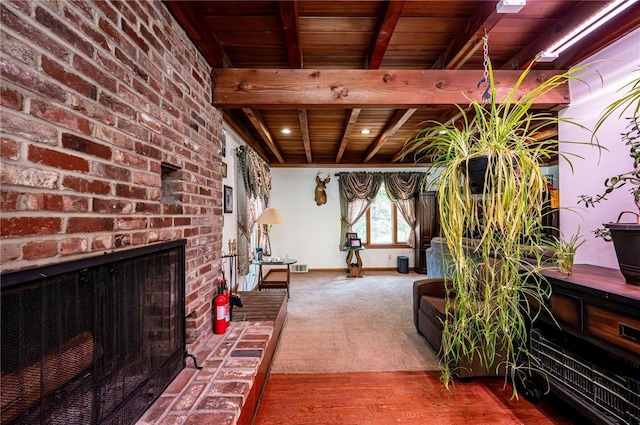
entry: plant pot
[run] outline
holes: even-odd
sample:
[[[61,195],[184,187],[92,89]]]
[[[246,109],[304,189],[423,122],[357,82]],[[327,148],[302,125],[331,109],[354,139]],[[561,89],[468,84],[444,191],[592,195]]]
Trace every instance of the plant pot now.
[[[470,190],[472,194],[482,194],[484,190],[484,186],[486,179],[486,174],[489,163],[488,155],[479,157],[468,158],[463,166],[463,171],[467,177]]]
[[[640,224],[616,223],[609,223],[604,226],[610,231],[618,261],[620,270],[625,278],[626,282],[635,285],[640,285]]]
[[[567,276],[571,276],[573,267],[574,259],[574,253],[556,253],[558,269],[561,273],[565,273]]]

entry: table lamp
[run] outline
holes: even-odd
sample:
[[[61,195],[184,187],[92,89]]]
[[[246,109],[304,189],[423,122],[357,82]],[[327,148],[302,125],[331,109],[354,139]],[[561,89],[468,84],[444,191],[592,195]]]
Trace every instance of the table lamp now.
[[[255,221],[259,224],[264,226],[265,242],[263,248],[263,252],[265,256],[271,256],[271,247],[269,235],[270,226],[277,224],[281,224],[285,222],[282,216],[276,209],[272,208],[266,208]]]

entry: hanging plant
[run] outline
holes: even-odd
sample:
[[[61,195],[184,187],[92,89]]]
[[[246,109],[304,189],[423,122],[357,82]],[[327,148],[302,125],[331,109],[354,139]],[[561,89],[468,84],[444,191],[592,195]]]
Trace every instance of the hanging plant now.
[[[531,111],[537,99],[573,79],[582,68],[575,68],[563,74],[552,77],[523,95],[521,85],[531,68],[523,71],[515,86],[498,102],[491,66],[489,62],[489,89],[491,96],[485,104],[471,99],[469,109],[459,107],[461,120],[450,125],[431,122],[406,143],[421,155],[429,155],[433,161],[429,171],[437,169],[441,172],[434,183],[438,188],[438,198],[442,232],[450,252],[453,269],[450,285],[447,289],[447,316],[444,322],[440,355],[442,359],[442,379],[448,388],[458,368],[467,368],[478,360],[483,368],[512,378],[514,395],[517,395],[516,377],[529,359],[528,342],[528,325],[538,314],[528,303],[544,306],[543,300],[550,296],[548,285],[544,285],[539,274],[542,262],[542,208],[548,183],[539,165],[557,153],[552,146],[558,141],[537,141],[535,134],[563,120],[549,113]],[[472,187],[468,184],[470,175],[469,162],[481,157],[486,158],[487,172],[481,185]],[[474,230],[475,249],[469,249],[465,238],[470,236],[469,229]],[[523,260],[532,255],[537,256],[532,262]]]

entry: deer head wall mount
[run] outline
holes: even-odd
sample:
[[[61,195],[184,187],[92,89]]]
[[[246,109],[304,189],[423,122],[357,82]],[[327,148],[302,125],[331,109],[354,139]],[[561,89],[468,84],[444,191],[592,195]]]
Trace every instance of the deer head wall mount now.
[[[320,171],[316,176],[315,199],[316,205],[321,206],[327,202],[327,196],[325,190],[327,185],[330,181],[330,177],[329,173],[325,179],[320,179]]]

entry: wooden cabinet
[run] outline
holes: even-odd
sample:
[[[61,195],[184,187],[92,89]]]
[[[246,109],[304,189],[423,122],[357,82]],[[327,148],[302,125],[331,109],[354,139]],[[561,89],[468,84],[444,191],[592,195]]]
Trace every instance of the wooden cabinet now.
[[[422,274],[426,274],[426,255],[425,250],[430,247],[432,238],[438,235],[439,231],[439,222],[437,208],[437,200],[435,191],[428,191],[420,194],[417,200],[416,211],[416,235],[415,258],[415,271]]]
[[[553,392],[580,411],[594,424],[640,424],[640,395],[637,390],[640,385],[640,288],[626,283],[618,270],[589,265],[575,265],[571,278],[549,269],[542,272],[551,286],[552,295],[547,306],[554,316],[560,328],[545,314],[534,325],[532,332],[531,351],[540,361],[541,368],[547,375]]]

